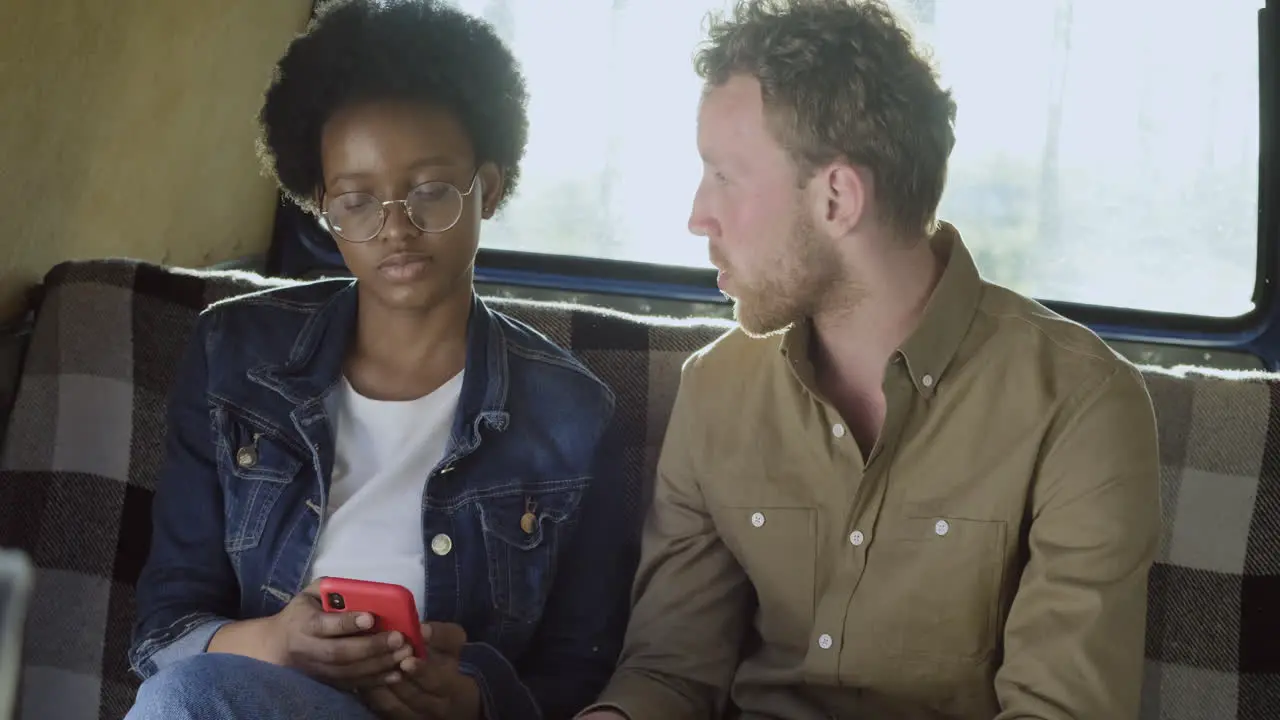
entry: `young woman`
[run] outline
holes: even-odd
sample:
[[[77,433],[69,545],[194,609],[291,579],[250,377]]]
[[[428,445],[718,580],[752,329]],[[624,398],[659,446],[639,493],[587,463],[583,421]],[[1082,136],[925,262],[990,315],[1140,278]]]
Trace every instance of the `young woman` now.
[[[171,398],[167,460],[154,498],[152,548],[138,585],[138,622],[129,661],[144,681],[129,718],[430,718],[438,720],[568,717],[594,700],[614,666],[622,636],[633,563],[619,473],[601,463],[619,456],[608,446],[615,399],[610,390],[574,358],[531,329],[486,308],[473,291],[473,269],[481,228],[515,188],[526,138],[525,89],[517,64],[489,25],[431,0],[364,0],[329,4],[282,58],[262,108],[262,156],[288,197],[319,216],[332,233],[355,280],[326,280],[270,289],[217,304],[201,315]],[[416,660],[399,632],[370,633],[367,614],[323,612],[315,586],[323,576],[390,582],[412,590],[430,652]]]

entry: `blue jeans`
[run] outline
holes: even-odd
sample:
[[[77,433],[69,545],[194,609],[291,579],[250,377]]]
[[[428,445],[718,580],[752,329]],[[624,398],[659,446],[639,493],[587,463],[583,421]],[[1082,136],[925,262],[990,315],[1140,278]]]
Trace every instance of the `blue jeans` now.
[[[133,707],[125,720],[281,720],[299,718],[311,720],[376,720],[376,716],[363,705],[355,695],[338,690],[290,669],[235,655],[204,653],[182,660],[145,681],[140,687]]]

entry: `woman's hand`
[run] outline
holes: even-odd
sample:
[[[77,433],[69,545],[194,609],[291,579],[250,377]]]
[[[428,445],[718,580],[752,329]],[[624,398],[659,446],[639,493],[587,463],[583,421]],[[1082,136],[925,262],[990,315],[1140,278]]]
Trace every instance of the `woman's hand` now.
[[[397,669],[385,678],[385,685],[364,690],[363,695],[368,706],[384,720],[475,720],[481,715],[479,688],[473,679],[459,672],[459,657],[466,640],[465,630],[455,623],[423,623],[423,637],[427,647],[427,659],[412,657],[401,660]]]
[[[412,649],[399,632],[369,633],[374,618],[367,613],[355,612],[328,613],[323,609],[314,583],[296,597],[269,621],[271,662],[297,669],[314,678],[343,689],[356,689],[385,682],[388,673],[395,671],[399,663],[412,655]]]

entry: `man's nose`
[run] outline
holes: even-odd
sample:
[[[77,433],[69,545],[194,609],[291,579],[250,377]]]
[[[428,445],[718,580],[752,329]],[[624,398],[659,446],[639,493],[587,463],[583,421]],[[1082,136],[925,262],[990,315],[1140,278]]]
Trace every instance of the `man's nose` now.
[[[715,221],[706,210],[702,195],[701,186],[696,192],[687,225],[689,230],[693,235],[703,237],[710,237],[715,229]]]

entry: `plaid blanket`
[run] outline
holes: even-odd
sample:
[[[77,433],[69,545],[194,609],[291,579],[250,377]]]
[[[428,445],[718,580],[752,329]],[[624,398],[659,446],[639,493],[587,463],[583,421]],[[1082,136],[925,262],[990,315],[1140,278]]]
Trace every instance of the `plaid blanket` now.
[[[165,401],[183,345],[198,311],[210,302],[277,282],[242,273],[178,271],[129,260],[67,262],[50,271],[0,461],[0,546],[17,546],[29,552],[38,568],[38,589],[27,626],[21,719],[122,718],[138,685],[128,670],[125,655],[134,613],[134,584],[149,543],[149,506],[163,447]],[[1165,536],[1152,580],[1143,718],[1172,720],[1278,717],[1280,704],[1280,376],[1229,375],[1197,370],[1149,371],[1147,379],[1156,404],[1162,439]],[[642,510],[684,357],[725,331],[726,323],[646,319],[585,307],[491,299],[491,306],[535,326],[566,347],[615,388],[627,431],[627,464],[634,512]]]

